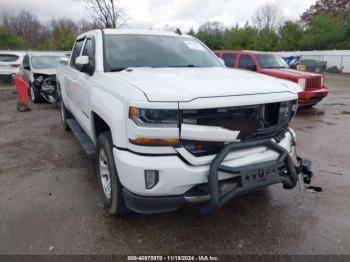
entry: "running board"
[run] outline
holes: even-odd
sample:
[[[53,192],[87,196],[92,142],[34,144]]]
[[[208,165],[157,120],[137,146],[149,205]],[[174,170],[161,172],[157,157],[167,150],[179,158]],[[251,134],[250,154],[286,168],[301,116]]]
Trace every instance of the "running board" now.
[[[77,138],[79,142],[85,151],[88,156],[94,155],[96,153],[96,149],[95,145],[88,135],[83,130],[75,119],[71,118],[72,119],[67,119],[67,123],[74,134]]]

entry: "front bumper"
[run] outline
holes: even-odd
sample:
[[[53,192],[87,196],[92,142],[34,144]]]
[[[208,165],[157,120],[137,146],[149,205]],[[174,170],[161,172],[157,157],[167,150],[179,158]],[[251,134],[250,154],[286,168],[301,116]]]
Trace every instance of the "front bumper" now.
[[[175,210],[181,207],[193,204],[206,202],[211,200],[212,194],[208,180],[212,165],[208,164],[195,166],[186,163],[181,155],[163,156],[145,156],[114,148],[114,156],[120,181],[123,186],[123,192],[126,204],[130,210],[140,213],[157,213]],[[243,147],[236,150],[229,150],[227,157],[225,156],[222,164],[229,167],[238,169],[242,167],[263,165],[272,161],[276,161],[281,158],[281,153],[266,146],[266,144],[257,144],[252,148]],[[216,181],[218,181],[219,194],[224,195],[233,189],[232,181],[237,179],[237,174],[231,173],[224,170],[218,170]],[[159,183],[153,188],[146,191],[145,184],[144,170],[159,170]],[[272,143],[281,148],[290,156],[294,150],[291,134],[287,132],[284,139],[278,144],[272,141]],[[263,187],[282,182],[279,180],[270,180],[264,184],[259,184]],[[243,190],[240,194],[255,189],[250,187],[249,190]],[[233,143],[238,145],[243,143]]]
[[[313,90],[306,90],[300,93],[299,94],[298,100],[299,104],[300,107],[305,106],[315,105],[328,95],[328,89],[325,87],[322,88]]]

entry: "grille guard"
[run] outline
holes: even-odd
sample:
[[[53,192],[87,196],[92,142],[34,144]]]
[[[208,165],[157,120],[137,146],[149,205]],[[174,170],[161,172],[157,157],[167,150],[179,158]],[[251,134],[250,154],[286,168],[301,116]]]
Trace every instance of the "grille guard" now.
[[[228,143],[216,156],[210,166],[208,181],[211,198],[208,206],[201,209],[201,215],[209,215],[215,212],[219,208],[238,195],[242,193],[247,192],[253,188],[247,187],[242,183],[221,198],[220,197],[218,174],[221,171],[233,174],[241,174],[243,169],[244,170],[249,167],[230,167],[221,164],[229,153],[236,150],[252,148],[250,147],[264,146],[280,154],[275,162],[276,166],[284,165],[287,171],[286,176],[279,174],[277,179],[273,183],[282,183],[285,189],[293,189],[297,185],[298,177],[296,169],[290,154],[287,150],[271,140],[267,139],[265,140],[236,143]]]

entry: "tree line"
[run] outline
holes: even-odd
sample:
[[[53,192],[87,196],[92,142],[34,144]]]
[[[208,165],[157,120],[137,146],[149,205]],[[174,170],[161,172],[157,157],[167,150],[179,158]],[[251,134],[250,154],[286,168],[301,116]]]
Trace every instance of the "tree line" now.
[[[188,33],[197,37],[212,49],[223,49],[277,51],[314,50],[339,49],[350,49],[350,4],[348,0],[317,0],[315,4],[303,13],[298,21],[284,20],[277,6],[268,2],[257,9],[251,23],[247,23],[243,26],[238,25],[226,27],[219,22],[208,22],[200,26],[197,30],[191,29]],[[0,13],[0,49],[55,50],[71,50],[77,35],[90,30],[100,28],[115,28],[125,25],[127,15],[123,9],[119,6],[117,0],[81,0],[85,7],[89,9],[91,13],[90,20],[75,21],[67,18],[53,19],[45,23],[39,20],[37,16],[25,11],[15,14]]]
[[[271,3],[267,3],[261,6],[256,10],[252,20],[252,24],[247,23],[243,26],[236,25],[232,27],[224,27],[220,22],[209,22],[199,27],[198,31],[191,30],[190,34],[194,35],[205,43],[212,49],[258,50],[265,51],[285,51],[310,50],[350,49],[350,4],[349,0],[319,0],[301,15],[298,21],[284,20],[277,6]]]

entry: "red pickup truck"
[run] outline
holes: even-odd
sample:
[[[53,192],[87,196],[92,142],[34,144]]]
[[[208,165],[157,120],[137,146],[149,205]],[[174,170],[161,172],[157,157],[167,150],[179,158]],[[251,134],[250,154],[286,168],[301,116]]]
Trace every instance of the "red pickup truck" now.
[[[273,54],[264,52],[246,51],[222,50],[213,51],[218,57],[223,59],[227,67],[237,68],[249,70],[275,77],[292,81],[298,83],[304,91],[299,94],[299,107],[311,107],[315,105],[328,95],[328,89],[324,84],[324,76],[319,74],[289,69],[287,64],[280,56]]]

